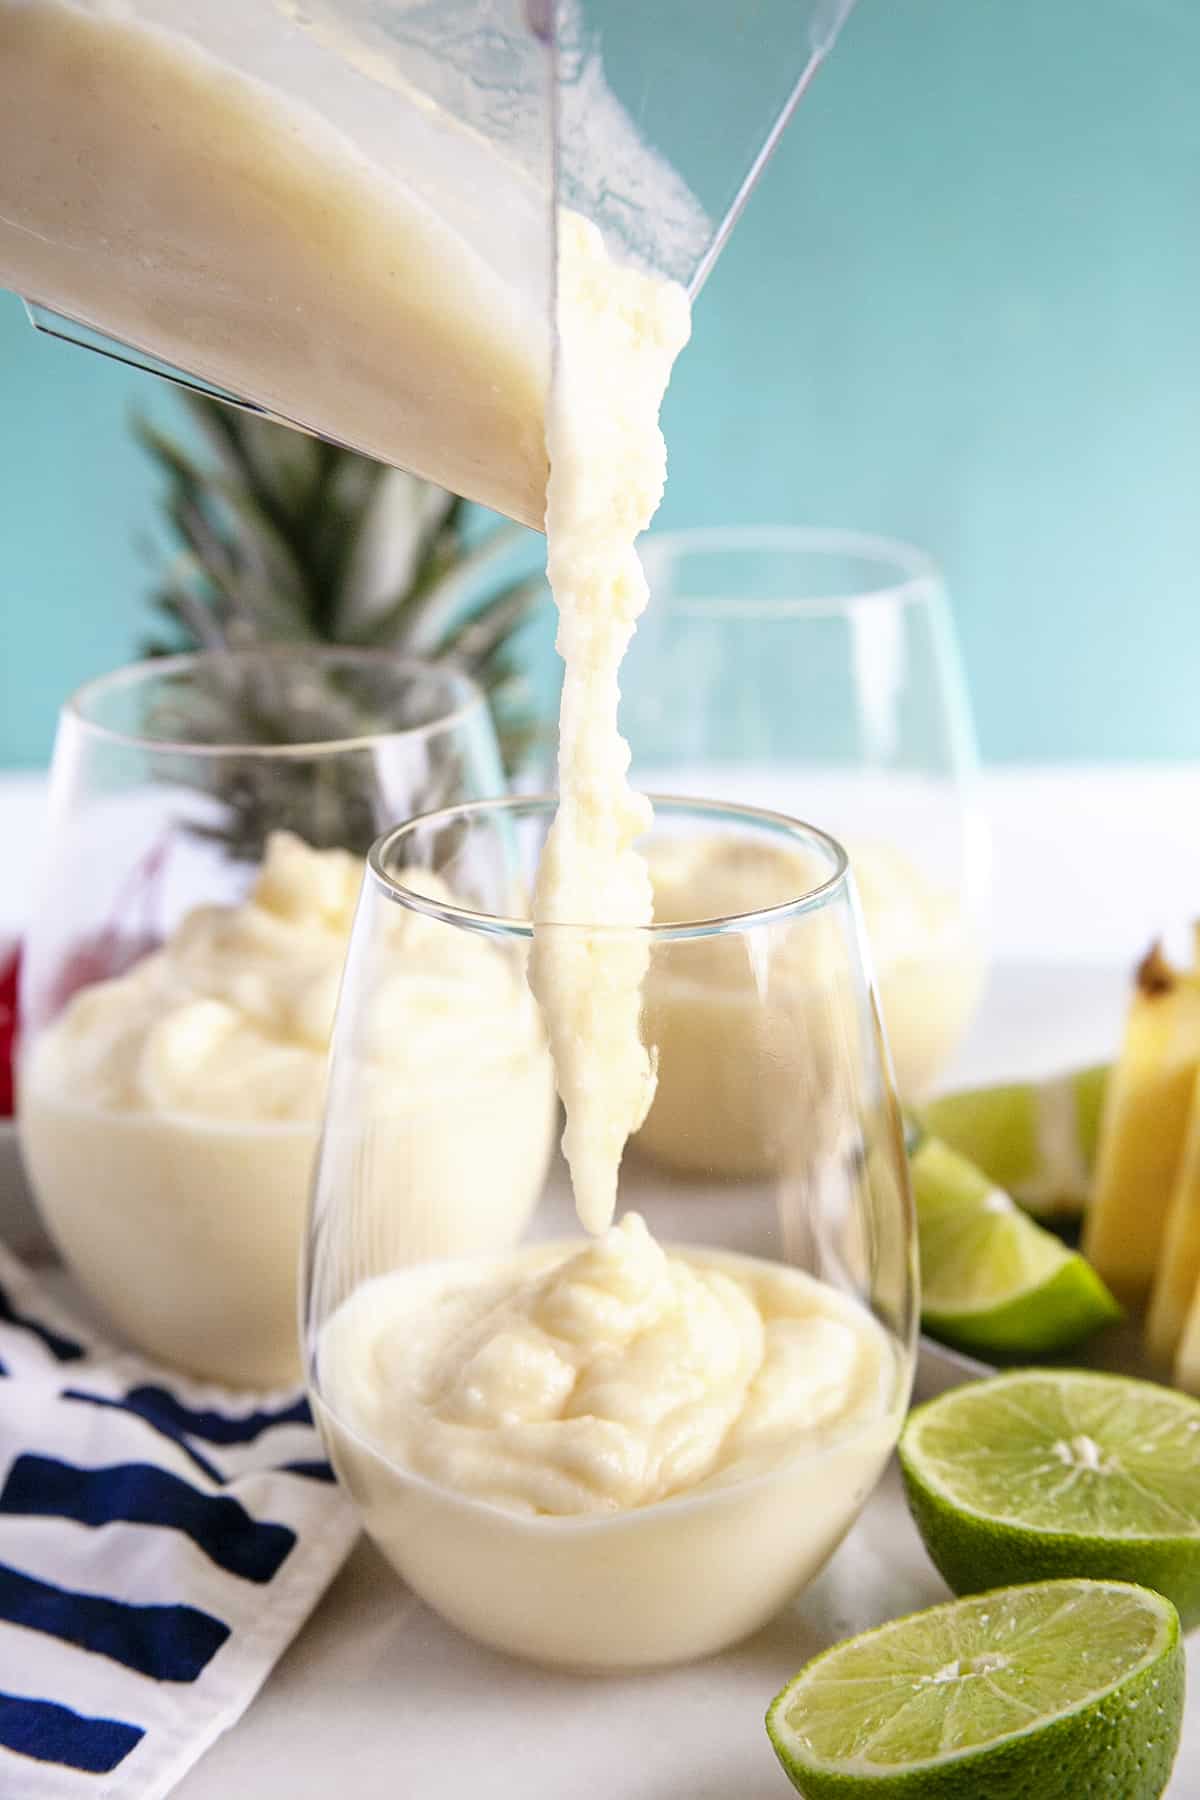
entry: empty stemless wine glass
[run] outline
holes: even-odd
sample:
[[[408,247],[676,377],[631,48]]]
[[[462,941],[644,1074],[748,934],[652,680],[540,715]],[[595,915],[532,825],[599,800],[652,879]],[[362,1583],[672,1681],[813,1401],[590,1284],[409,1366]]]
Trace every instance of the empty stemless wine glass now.
[[[236,1385],[274,1386],[298,1377],[295,1283],[334,1004],[366,850],[383,827],[434,805],[503,791],[487,702],[466,676],[389,653],[296,647],[181,656],[130,667],[85,686],[64,706],[54,753],[43,886],[22,961],[18,1118],[22,1149],[42,1217],[76,1276],[117,1328],[145,1352],[196,1374]]]
[[[977,800],[977,756],[964,679],[942,576],[929,556],[907,545],[851,532],[777,526],[650,533],[639,546],[654,600],[634,640],[622,672],[622,724],[632,746],[634,781],[666,791],[759,803],[822,822],[846,844],[862,901],[899,1091],[906,1101],[919,1098],[948,1063],[968,1024],[982,987],[989,865],[987,839]]]
[[[642,974],[641,1037],[657,1062],[657,1093],[620,1166],[615,1227],[597,1238],[580,1233],[562,1160],[549,1156],[556,1115],[546,1032],[525,977],[534,935],[527,902],[554,802],[520,799],[446,809],[393,830],[371,851],[339,1001],[302,1289],[306,1373],[331,1456],[371,1535],[414,1591],[446,1619],[485,1643],[542,1662],[591,1669],[636,1668],[700,1657],[752,1632],[815,1574],[863,1507],[894,1445],[909,1392],[915,1327],[914,1235],[901,1131],[845,855],[824,833],[774,814],[703,801],[659,801],[647,852],[661,880],[659,918],[647,929],[540,924],[604,973]],[[605,1053],[593,1051],[592,1084],[603,1088]]]

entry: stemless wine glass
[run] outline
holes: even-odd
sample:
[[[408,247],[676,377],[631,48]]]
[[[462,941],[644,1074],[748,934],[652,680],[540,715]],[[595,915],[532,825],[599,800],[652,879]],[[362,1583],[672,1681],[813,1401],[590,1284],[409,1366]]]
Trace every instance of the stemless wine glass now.
[[[783,527],[650,533],[640,547],[654,600],[623,665],[621,721],[632,746],[634,779],[642,786],[769,805],[819,821],[845,842],[853,863],[871,944],[898,1086],[904,1100],[918,1098],[947,1064],[968,1025],[982,986],[989,868],[987,838],[977,803],[977,756],[965,685],[944,584],[931,558],[907,545],[850,532]]]
[[[139,1348],[196,1374],[234,1384],[268,1386],[296,1379],[299,1367],[294,1294],[310,1172],[319,1126],[328,1035],[364,854],[381,828],[429,807],[504,789],[486,700],[465,675],[388,653],[295,647],[181,656],[130,667],[85,686],[64,706],[53,758],[44,880],[22,959],[18,1116],[22,1148],[42,1217],[76,1276],[117,1327]]]
[[[657,1064],[657,1095],[620,1165],[616,1227],[598,1239],[581,1236],[562,1160],[547,1164],[553,1092],[543,1019],[525,978],[534,935],[527,899],[554,802],[540,798],[461,806],[410,822],[382,839],[370,854],[339,1001],[302,1289],[306,1375],[330,1453],[372,1536],[415,1592],[464,1632],[516,1655],[582,1669],[634,1668],[700,1657],[753,1631],[815,1574],[859,1512],[893,1448],[910,1385],[915,1323],[914,1237],[901,1130],[844,852],[822,832],[777,815],[706,801],[657,801],[651,866],[693,869],[689,909],[641,930],[574,924],[538,925],[589,961],[599,981],[644,968],[640,1031]],[[396,1029],[408,1051],[403,1071],[379,1049]],[[603,1089],[604,1055],[593,1051],[592,1088]]]

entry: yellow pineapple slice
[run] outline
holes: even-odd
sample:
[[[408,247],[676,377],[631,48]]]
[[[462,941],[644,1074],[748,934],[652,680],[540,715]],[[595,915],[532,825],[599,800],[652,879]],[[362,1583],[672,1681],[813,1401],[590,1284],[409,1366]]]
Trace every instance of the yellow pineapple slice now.
[[[1146,1328],[1146,1344],[1152,1358],[1165,1367],[1169,1365],[1180,1344],[1200,1278],[1200,1077],[1193,1082],[1189,1116],[1179,1163],[1170,1195],[1160,1257],[1152,1293]]]
[[[1200,974],[1174,968],[1156,944],[1138,967],[1120,1057],[1110,1076],[1098,1144],[1094,1192],[1085,1219],[1082,1250],[1120,1301],[1138,1303],[1150,1292],[1162,1247],[1168,1208],[1182,1156],[1200,1055]]]
[[[1200,1395],[1200,1278],[1198,1278],[1176,1354],[1172,1377],[1175,1385],[1193,1394]]]

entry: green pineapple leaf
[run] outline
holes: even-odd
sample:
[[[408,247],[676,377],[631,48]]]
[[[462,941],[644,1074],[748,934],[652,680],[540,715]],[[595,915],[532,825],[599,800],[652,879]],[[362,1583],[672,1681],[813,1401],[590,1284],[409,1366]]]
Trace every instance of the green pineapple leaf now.
[[[511,578],[512,559],[522,528],[503,522],[480,534],[461,499],[404,472],[195,393],[183,398],[194,431],[188,445],[145,419],[134,420],[136,437],[163,477],[162,515],[174,552],[159,562],[149,603],[157,620],[143,647],[152,656],[192,648],[235,648],[278,642],[385,648],[462,667],[480,682],[489,698],[506,768],[514,774],[544,742],[544,728],[523,670],[520,637],[543,591],[540,580]],[[219,834],[233,856],[259,855],[267,829],[309,806],[309,839],[364,848],[377,828],[377,796],[352,792],[353,783],[330,791],[282,794],[278,765],[267,765],[261,778],[220,792],[224,821]],[[188,735],[210,741],[297,741],[296,696],[251,695],[234,684],[187,722]],[[323,694],[319,730],[355,729],[355,720],[338,714],[345,696]]]

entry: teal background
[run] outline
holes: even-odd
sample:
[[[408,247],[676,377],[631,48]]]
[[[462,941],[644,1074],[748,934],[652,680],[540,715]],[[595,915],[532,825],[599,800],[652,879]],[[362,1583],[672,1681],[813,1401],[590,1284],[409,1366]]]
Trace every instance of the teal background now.
[[[862,0],[831,62],[812,89],[702,298],[665,412],[673,471],[661,523],[817,522],[900,534],[931,548],[947,568],[985,756],[993,760],[1200,757],[1200,9],[1190,0]],[[148,379],[32,335],[15,300],[0,295],[0,581],[4,623],[0,764],[36,764],[47,757],[58,698],[81,678],[128,658],[136,644],[148,578],[137,544],[153,529],[152,483],[126,429],[134,405],[170,414],[171,397]],[[704,11],[729,0],[695,0],[697,31]]]

